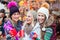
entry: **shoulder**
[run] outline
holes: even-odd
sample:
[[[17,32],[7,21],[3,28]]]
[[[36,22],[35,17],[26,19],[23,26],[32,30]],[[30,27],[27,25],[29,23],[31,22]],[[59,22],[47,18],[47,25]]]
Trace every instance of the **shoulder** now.
[[[17,25],[22,26],[23,26],[23,21],[20,21],[20,19],[17,23]]]
[[[38,22],[35,24],[35,25],[34,29],[39,28],[40,28],[40,26]]]
[[[12,21],[8,20],[3,23],[5,24],[10,24],[11,22]]]
[[[36,23],[36,24],[32,31],[33,31],[37,33],[38,33],[38,29],[40,33],[40,27],[39,23]]]

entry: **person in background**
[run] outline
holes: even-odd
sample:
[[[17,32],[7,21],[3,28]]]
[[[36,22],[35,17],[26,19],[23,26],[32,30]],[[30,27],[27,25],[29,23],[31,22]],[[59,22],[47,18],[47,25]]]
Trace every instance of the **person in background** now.
[[[36,25],[36,15],[37,15],[36,11],[32,10],[31,10],[27,12],[27,15],[26,20],[23,25],[23,28],[21,28],[25,31],[24,32],[25,37],[24,35],[23,40],[36,40],[36,38],[41,38],[39,36],[41,35],[38,33],[41,33],[37,31],[40,29],[40,28],[34,25]]]
[[[26,19],[26,14],[27,12],[25,8],[24,7],[20,7],[19,9],[20,15],[19,19],[23,21],[23,23]]]
[[[5,15],[5,11],[6,10],[2,9],[0,11],[0,39],[2,36],[2,40],[5,35],[5,32],[3,27],[4,25],[4,21]]]
[[[57,37],[56,36],[57,32],[56,34],[56,29],[57,25],[55,21],[57,20],[55,19],[53,14],[51,14],[50,13],[49,18],[47,22],[47,25],[51,27],[53,29],[53,33],[50,40],[56,40]]]
[[[38,22],[37,23],[40,28],[40,40],[50,40],[53,33],[53,29],[49,26],[51,25],[47,25],[47,21],[49,17],[49,12],[48,8],[44,7],[42,7],[38,10],[37,15],[37,20]]]
[[[57,21],[58,19],[57,24],[57,29],[56,27],[57,31],[56,29],[58,38],[60,38],[60,15],[58,16],[57,17]]]
[[[20,14],[19,10],[17,6],[17,3],[15,1],[11,1],[10,3],[9,1],[8,7],[10,11],[10,19],[6,21],[5,20],[4,27],[5,32],[6,36],[6,39],[9,40],[19,40],[18,33],[19,32],[20,32],[22,24],[22,21],[19,20]]]
[[[4,5],[5,12],[8,12],[8,8],[7,7],[8,1],[4,1],[6,0],[0,2]]]

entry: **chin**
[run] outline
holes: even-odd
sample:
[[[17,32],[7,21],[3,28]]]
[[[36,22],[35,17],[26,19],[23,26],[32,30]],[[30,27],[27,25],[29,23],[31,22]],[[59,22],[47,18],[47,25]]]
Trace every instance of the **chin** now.
[[[43,24],[43,22],[38,22],[41,24]]]
[[[29,24],[29,22],[26,23]]]
[[[18,20],[15,20],[16,23]]]
[[[27,24],[30,24],[30,22],[27,22]]]

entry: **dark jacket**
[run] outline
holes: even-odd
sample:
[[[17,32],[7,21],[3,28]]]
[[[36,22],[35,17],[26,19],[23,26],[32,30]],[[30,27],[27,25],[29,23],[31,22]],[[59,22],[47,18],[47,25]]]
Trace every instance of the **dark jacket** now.
[[[4,23],[3,21],[1,26],[0,24],[0,32],[1,30],[3,37],[5,33],[4,30],[3,25],[4,27]]]

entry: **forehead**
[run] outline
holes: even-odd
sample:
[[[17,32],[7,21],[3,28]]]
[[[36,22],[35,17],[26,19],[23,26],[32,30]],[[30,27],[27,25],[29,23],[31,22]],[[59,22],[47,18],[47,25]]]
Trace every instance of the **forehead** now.
[[[12,13],[15,14],[19,14],[19,12],[14,12],[16,13]]]
[[[0,17],[1,16],[5,13],[0,13]]]
[[[38,15],[46,15],[43,13],[39,12]]]

